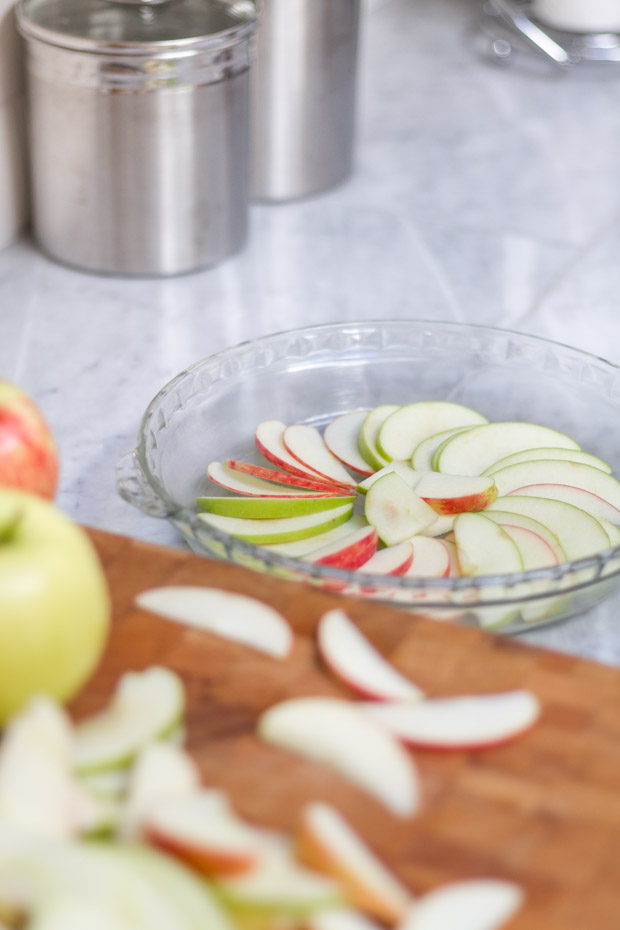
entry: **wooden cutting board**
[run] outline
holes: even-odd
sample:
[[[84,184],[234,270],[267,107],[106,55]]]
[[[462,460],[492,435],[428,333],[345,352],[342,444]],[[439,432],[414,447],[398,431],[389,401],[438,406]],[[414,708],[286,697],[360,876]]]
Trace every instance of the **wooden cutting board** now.
[[[102,666],[73,707],[78,716],[91,712],[106,702],[121,672],[160,663],[177,671],[186,683],[189,703],[187,744],[201,766],[206,784],[225,787],[240,814],[258,823],[293,830],[304,802],[319,798],[335,804],[415,893],[443,883],[473,877],[505,877],[524,886],[527,904],[505,930],[617,930],[620,926],[620,671],[457,626],[412,617],[404,611],[335,596],[214,561],[98,531],[89,531],[108,574],[114,605],[113,633]],[[542,701],[542,720],[532,731],[510,745],[473,753],[415,752],[423,793],[423,810],[413,819],[401,821],[329,769],[262,743],[254,736],[257,717],[266,707],[291,696],[318,694],[352,697],[320,666],[312,635],[322,612],[335,605],[342,606],[383,653],[431,695],[480,693],[526,686]],[[289,620],[297,633],[292,657],[280,662],[197,630],[190,630],[134,608],[133,599],[142,589],[165,584],[204,584],[256,596],[277,607]]]

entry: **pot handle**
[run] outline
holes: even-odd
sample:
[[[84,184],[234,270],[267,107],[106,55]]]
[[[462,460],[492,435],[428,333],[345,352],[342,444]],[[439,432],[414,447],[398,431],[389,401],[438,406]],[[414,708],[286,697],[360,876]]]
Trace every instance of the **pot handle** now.
[[[116,485],[119,495],[125,500],[149,516],[164,518],[171,515],[171,511],[167,509],[164,503],[157,497],[148,483],[138,459],[137,450],[133,450],[121,457],[116,466]]]

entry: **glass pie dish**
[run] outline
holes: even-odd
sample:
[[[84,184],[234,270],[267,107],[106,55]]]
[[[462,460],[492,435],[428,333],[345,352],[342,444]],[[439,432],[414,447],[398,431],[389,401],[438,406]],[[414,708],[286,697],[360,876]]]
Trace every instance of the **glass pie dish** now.
[[[122,497],[149,515],[168,519],[197,554],[222,559],[289,579],[405,607],[425,615],[513,633],[582,613],[610,594],[620,584],[620,544],[580,560],[533,571],[490,576],[425,579],[402,576],[373,575],[326,566],[280,554],[242,540],[206,524],[198,515],[195,497],[219,492],[205,473],[210,461],[232,458],[265,464],[254,445],[254,429],[261,420],[273,419],[321,427],[340,414],[388,403],[402,404],[418,400],[449,400],[475,409],[491,420],[533,421],[567,433],[586,450],[609,462],[617,475],[620,464],[620,367],[585,352],[543,339],[482,326],[413,320],[328,324],[271,335],[213,354],[176,376],[151,401],[140,424],[137,447],[117,464],[117,487]]]

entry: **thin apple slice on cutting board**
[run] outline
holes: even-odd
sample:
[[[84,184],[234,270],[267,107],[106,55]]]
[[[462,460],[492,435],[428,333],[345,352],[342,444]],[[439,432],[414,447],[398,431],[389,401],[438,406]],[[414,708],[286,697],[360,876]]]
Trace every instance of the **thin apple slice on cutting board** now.
[[[609,547],[609,538],[600,523],[588,513],[568,503],[541,498],[516,495],[510,495],[505,497],[498,497],[485,512],[485,517],[489,519],[492,512],[496,510],[501,512],[519,514],[537,521],[542,524],[557,537],[568,562],[584,558]]]
[[[494,879],[478,879],[444,885],[417,899],[405,920],[401,924],[398,930],[501,930],[521,908],[524,900],[524,893],[518,885],[507,881]]]
[[[422,441],[445,430],[488,423],[488,419],[476,411],[459,404],[442,401],[419,401],[402,406],[388,417],[380,428],[377,438],[377,447],[381,455],[389,461],[411,461],[414,451]]]
[[[450,572],[450,553],[443,540],[428,536],[421,535],[411,537],[409,541],[413,549],[413,558],[411,564],[405,573],[406,577],[425,578],[438,578],[447,577]]]
[[[362,475],[371,476],[374,470],[362,457],[358,447],[358,437],[363,424],[369,412],[368,410],[362,410],[341,415],[330,422],[326,427],[323,434],[323,439],[328,450],[348,468]]]
[[[185,712],[185,694],[182,680],[169,669],[154,666],[142,672],[129,672],[122,676],[108,706],[99,713],[78,723],[75,729],[73,760],[74,769],[79,773],[117,769],[127,766],[148,743],[154,740],[164,738],[178,726]]]
[[[385,866],[360,836],[335,808],[327,804],[316,802],[306,806],[302,812],[301,822],[297,837],[296,852],[301,861],[308,866],[333,877],[341,883],[350,904],[390,925],[398,924],[407,914],[412,902],[412,895]]]
[[[417,702],[368,703],[363,705],[364,709],[389,730],[393,735],[407,744],[422,749],[452,750],[457,751],[481,749],[506,743],[521,735],[532,727],[540,716],[540,705],[536,697],[528,691],[517,690],[503,693],[428,699]]]
[[[482,510],[497,497],[498,492],[493,478],[484,476],[462,476],[451,474],[444,474],[437,472],[429,472],[415,485],[415,492],[440,515],[451,515],[465,512]]]
[[[408,754],[382,725],[376,722],[355,703],[334,698],[306,697],[287,700],[268,709],[259,719],[258,734],[264,740],[286,750],[328,765],[372,796],[394,814],[404,818],[412,816],[419,808],[419,786],[417,773],[413,761]]]
[[[199,509],[208,513],[246,519],[274,519],[299,516],[316,513],[322,513],[341,506],[345,503],[353,503],[356,499],[355,495],[346,497],[338,495],[331,497],[310,497],[306,496],[284,497],[265,497],[233,496],[196,497],[196,503]]]
[[[423,697],[423,692],[412,682],[394,668],[376,649],[341,609],[333,609],[322,615],[317,628],[317,646],[322,659],[330,670],[349,687],[361,694],[379,701],[407,700],[417,700]]]
[[[332,543],[369,525],[363,515],[354,514],[345,522],[325,532],[312,537],[286,543],[265,545],[264,547],[267,551],[295,558],[302,558],[322,547]]]
[[[409,540],[395,545],[379,549],[365,562],[357,569],[363,573],[397,576],[405,574],[413,562],[413,548]]]
[[[203,513],[198,514],[198,518],[210,526],[244,540],[258,545],[289,542],[318,535],[347,521],[353,515],[353,502],[348,502],[333,509],[316,514],[309,514],[296,517],[287,517],[271,519],[248,519]]]
[[[304,560],[320,564],[352,570],[359,568],[377,551],[378,538],[376,529],[369,524],[353,533],[319,548],[304,556]]]
[[[494,422],[474,427],[449,439],[442,447],[435,464],[438,471],[448,473],[463,475],[481,475],[491,464],[506,456],[537,446],[559,447],[569,449],[580,449],[579,445],[570,437],[551,428],[525,422]]]
[[[389,404],[383,404],[372,409],[367,415],[362,425],[358,438],[358,449],[363,459],[374,469],[379,470],[386,466],[390,462],[379,451],[377,447],[377,436],[386,418],[399,409],[399,405]]]
[[[289,623],[278,611],[258,599],[223,590],[199,586],[169,586],[142,591],[135,600],[138,607],[172,620],[242,644],[277,658],[286,658],[292,646],[293,636]]]
[[[300,463],[318,473],[323,479],[345,488],[355,488],[355,482],[338,458],[332,454],[326,445],[322,435],[316,427],[302,424],[295,424],[285,428],[282,434],[282,441],[288,452]]]
[[[415,470],[426,471],[434,470],[433,461],[436,453],[440,446],[449,439],[458,433],[471,428],[471,426],[461,426],[436,433],[423,440],[414,450],[411,460],[411,465]]]
[[[500,496],[505,496],[512,492],[530,485],[547,484],[563,485],[581,489],[599,497],[617,511],[620,506],[620,483],[612,476],[598,469],[588,465],[561,460],[538,460],[511,465],[495,472],[493,476]]]
[[[178,798],[194,794],[200,789],[201,779],[199,771],[191,756],[179,747],[163,740],[148,744],[139,754],[129,772],[125,797],[121,816],[120,831],[124,840],[134,840],[140,837],[144,820],[161,805]]]
[[[346,907],[321,909],[305,917],[303,930],[384,930],[383,925],[373,920],[366,914],[358,910]]]
[[[528,461],[541,460],[562,460],[589,465],[610,474],[613,469],[607,463],[595,456],[578,449],[569,449],[553,447],[526,449],[503,458],[489,466],[483,473],[490,475],[503,468]]]
[[[235,467],[233,465],[245,466],[246,464],[229,460],[226,464],[215,461],[210,463],[207,468],[207,476],[217,485],[233,492],[251,497],[268,498],[306,497],[312,499],[322,497],[337,497],[345,493],[344,490],[317,482],[313,485],[311,481],[259,466],[249,466],[253,471]],[[276,476],[293,479],[289,481],[278,480]]]
[[[268,482],[270,487],[280,490],[282,485],[288,494],[293,489],[297,489],[294,493],[298,496],[300,491],[307,491],[322,496],[333,496],[350,494],[350,490],[344,489],[322,479],[317,475],[306,474],[302,476],[256,464],[243,462],[235,459],[227,459],[223,467],[228,475],[231,471],[238,479],[242,476]]]
[[[285,445],[283,439],[284,432],[287,426],[284,422],[277,420],[266,420],[258,424],[255,431],[255,443],[258,450],[264,457],[268,461],[276,467],[295,476],[309,478],[325,483],[330,483],[321,475],[313,469],[303,464],[291,454]]]
[[[416,471],[410,467],[407,463],[401,462],[393,462],[375,472],[369,477],[357,485],[357,490],[359,493],[366,494],[369,488],[378,480],[388,474],[395,473],[401,477],[409,487],[414,489],[425,473]]]
[[[419,533],[434,522],[436,518],[436,512],[417,495],[397,473],[388,473],[368,489],[365,500],[365,516],[369,523],[376,527],[380,539],[388,546],[402,542]]]
[[[507,496],[517,495],[522,496],[537,497],[569,503],[587,512],[601,522],[603,520],[616,524],[620,524],[620,510],[613,506],[607,501],[589,491],[563,484],[545,483],[528,485],[509,492]]]

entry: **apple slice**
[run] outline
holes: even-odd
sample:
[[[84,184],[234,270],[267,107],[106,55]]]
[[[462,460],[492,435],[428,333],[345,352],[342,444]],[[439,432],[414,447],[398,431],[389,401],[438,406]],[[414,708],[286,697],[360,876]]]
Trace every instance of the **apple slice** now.
[[[467,576],[502,574],[523,571],[523,561],[516,545],[497,523],[480,514],[466,513],[457,516],[454,525],[454,533],[461,573]]]
[[[377,574],[397,576],[405,574],[413,561],[413,548],[409,540],[395,545],[379,549],[371,556],[369,560],[361,565],[358,570],[368,574]]]
[[[370,703],[363,705],[366,711],[382,724],[396,737],[409,745],[423,749],[454,750],[472,750],[507,743],[532,727],[540,715],[540,705],[535,696],[526,690],[517,690],[503,693],[444,698],[436,698],[415,702],[378,704]]]
[[[79,891],[70,894],[53,897],[42,906],[28,923],[29,930],[86,930],[135,930],[136,923],[126,915],[120,915],[112,908],[80,898]],[[4,925],[0,923],[0,930],[8,930]]]
[[[342,610],[333,608],[322,616],[317,627],[317,643],[320,655],[330,670],[348,686],[359,693],[377,700],[418,700],[423,696],[423,692],[390,664],[374,647]]]
[[[154,666],[142,672],[130,672],[122,676],[109,705],[98,714],[79,723],[76,728],[73,760],[75,770],[80,773],[117,769],[128,765],[149,742],[164,737],[178,726],[185,709],[185,697],[183,683],[175,673],[167,669]]]
[[[379,470],[390,463],[379,451],[376,444],[378,433],[387,417],[399,409],[399,405],[389,404],[384,404],[376,407],[369,412],[361,427],[358,439],[358,449],[363,459],[374,469]]]
[[[584,558],[609,547],[609,538],[600,523],[588,513],[570,504],[560,501],[516,495],[497,498],[485,512],[487,520],[493,510],[519,514],[536,520],[545,526],[558,538],[567,560],[572,561]]]
[[[321,534],[308,538],[286,543],[267,545],[263,547],[268,551],[294,558],[302,558],[320,547],[331,543],[369,525],[362,514],[354,514],[349,520]]]
[[[269,486],[278,489],[283,485],[287,494],[291,488],[299,489],[294,492],[298,497],[300,492],[305,490],[321,496],[328,496],[347,495],[348,491],[322,479],[317,475],[307,475],[301,476],[255,464],[233,459],[227,459],[224,466],[226,478],[231,471],[238,480],[242,476],[268,482]]]
[[[362,458],[358,446],[358,436],[369,411],[363,410],[349,413],[340,416],[331,421],[326,427],[323,434],[324,442],[330,452],[351,470],[366,476],[372,475],[374,469]]]
[[[413,557],[411,565],[405,573],[406,577],[429,578],[436,578],[447,577],[450,571],[450,553],[443,540],[421,535],[413,537],[409,540],[413,549]]]
[[[528,485],[508,492],[508,496],[514,495],[547,498],[546,499],[562,501],[573,505],[587,512],[600,521],[605,520],[616,524],[620,523],[620,510],[613,506],[607,501],[593,493],[579,488],[561,484],[549,483]]]
[[[418,496],[397,473],[389,473],[373,484],[367,491],[365,502],[365,516],[369,523],[376,527],[380,539],[387,545],[393,545],[406,540],[419,533],[434,522],[436,518],[436,512]]]
[[[293,635],[287,620],[276,610],[258,599],[218,589],[198,586],[168,586],[147,590],[137,595],[135,602],[142,609],[245,645],[277,658],[285,658],[291,651]]]
[[[612,476],[592,466],[561,460],[539,460],[515,464],[496,471],[493,476],[500,496],[504,496],[512,492],[530,485],[547,484],[563,485],[581,489],[601,498],[618,511],[620,507],[620,483]]]
[[[329,565],[346,569],[354,570],[366,563],[377,550],[378,537],[376,528],[368,525],[347,536],[319,548],[303,557],[308,561],[324,565]]]
[[[418,899],[410,910],[409,914],[398,930],[472,930],[500,930],[518,911],[522,905],[524,896],[520,887],[510,882],[492,879],[480,879],[444,885]]]
[[[276,479],[267,480],[243,469],[237,469],[215,461],[210,463],[207,469],[207,475],[216,484],[230,491],[252,497],[265,498],[273,498],[306,497],[312,499],[323,497],[336,497],[344,493],[343,489],[338,489],[332,486],[327,490],[324,484],[319,489],[311,489],[304,479],[256,466],[264,476],[268,474],[273,476],[280,475],[296,480],[294,485],[291,481],[273,483]],[[241,465],[246,463],[235,463]]]
[[[416,493],[440,515],[449,515],[472,511],[482,510],[497,497],[497,489],[493,478],[484,476],[460,476],[452,474],[444,474],[436,472],[428,472],[416,485]]]
[[[138,839],[141,833],[143,821],[162,804],[174,799],[191,795],[199,790],[201,782],[199,770],[189,754],[180,748],[164,741],[148,744],[140,753],[131,769],[128,780],[126,797],[121,819],[121,832],[124,839]]]
[[[520,553],[525,571],[530,571],[559,564],[557,557],[552,547],[537,533],[523,527],[500,524],[502,529],[516,545]]]
[[[612,546],[616,546],[620,544],[620,527],[605,518],[599,518],[599,521],[608,536]]]
[[[610,474],[612,469],[606,462],[595,456],[577,449],[569,449],[553,447],[526,449],[503,458],[489,466],[484,473],[489,475],[502,468],[528,461],[541,460],[565,460],[588,465]]]
[[[543,539],[552,551],[558,564],[568,560],[565,552],[556,534],[552,532],[548,527],[537,520],[524,514],[499,510],[490,507],[485,510],[484,515],[504,528],[511,527],[519,527],[530,531]]]
[[[435,521],[429,526],[420,531],[419,535],[423,535],[433,537],[445,536],[453,531],[454,521],[456,514],[450,515],[436,515]]]
[[[424,440],[445,430],[488,423],[487,419],[476,411],[462,405],[443,401],[420,401],[402,406],[388,417],[380,428],[377,438],[377,447],[381,455],[388,460],[410,461],[416,448]]]
[[[437,471],[462,475],[480,475],[493,463],[504,457],[536,446],[543,447],[559,447],[569,449],[580,449],[579,445],[571,437],[550,428],[525,422],[496,422],[473,427],[472,429],[454,436],[445,443],[436,461]]]
[[[449,564],[448,571],[446,577],[460,577],[460,566],[458,560],[458,553],[456,545],[453,540],[444,539],[439,540],[446,549],[448,554]]]
[[[369,488],[378,480],[388,474],[395,473],[401,477],[407,484],[410,488],[415,488],[418,483],[425,474],[422,472],[417,472],[404,462],[393,462],[378,471],[374,472],[371,476],[358,484],[357,489],[358,493],[366,494]]]
[[[233,517],[249,519],[269,519],[291,517],[314,513],[322,513],[340,506],[344,503],[353,503],[356,499],[355,495],[347,497],[339,496],[311,498],[302,496],[298,497],[275,497],[271,498],[242,496],[236,497],[217,496],[213,497],[196,497],[196,503],[199,509],[210,513]]]
[[[411,460],[411,465],[415,470],[426,471],[434,470],[433,460],[438,449],[441,445],[453,436],[470,428],[472,426],[461,426],[436,433],[423,440],[414,450]]]
[[[297,855],[306,865],[332,876],[341,883],[351,904],[390,925],[399,923],[407,914],[412,902],[412,895],[392,874],[338,811],[328,804],[315,802],[308,805],[303,809],[297,844]]]
[[[311,537],[324,532],[347,521],[353,513],[353,503],[348,502],[328,511],[316,514],[270,519],[247,519],[203,513],[198,514],[198,518],[214,528],[255,544],[283,543]]]
[[[397,816],[410,818],[419,808],[419,790],[417,774],[412,760],[387,731],[354,703],[333,698],[307,697],[287,700],[270,708],[261,716],[258,726],[259,735],[268,742],[311,759],[327,764],[367,792]]]
[[[295,424],[285,428],[282,434],[282,440],[287,451],[299,462],[319,474],[323,479],[345,488],[355,488],[355,482],[339,460],[329,451],[319,430],[315,427],[302,424]]]
[[[321,909],[307,916],[304,920],[304,930],[384,930],[383,926],[360,911],[344,907],[339,908]]]
[[[287,427],[284,422],[277,420],[266,420],[257,425],[255,432],[255,443],[258,450],[267,460],[277,468],[296,476],[310,478],[324,483],[333,483],[328,481],[315,470],[303,464],[290,453],[283,441],[284,432]]]

